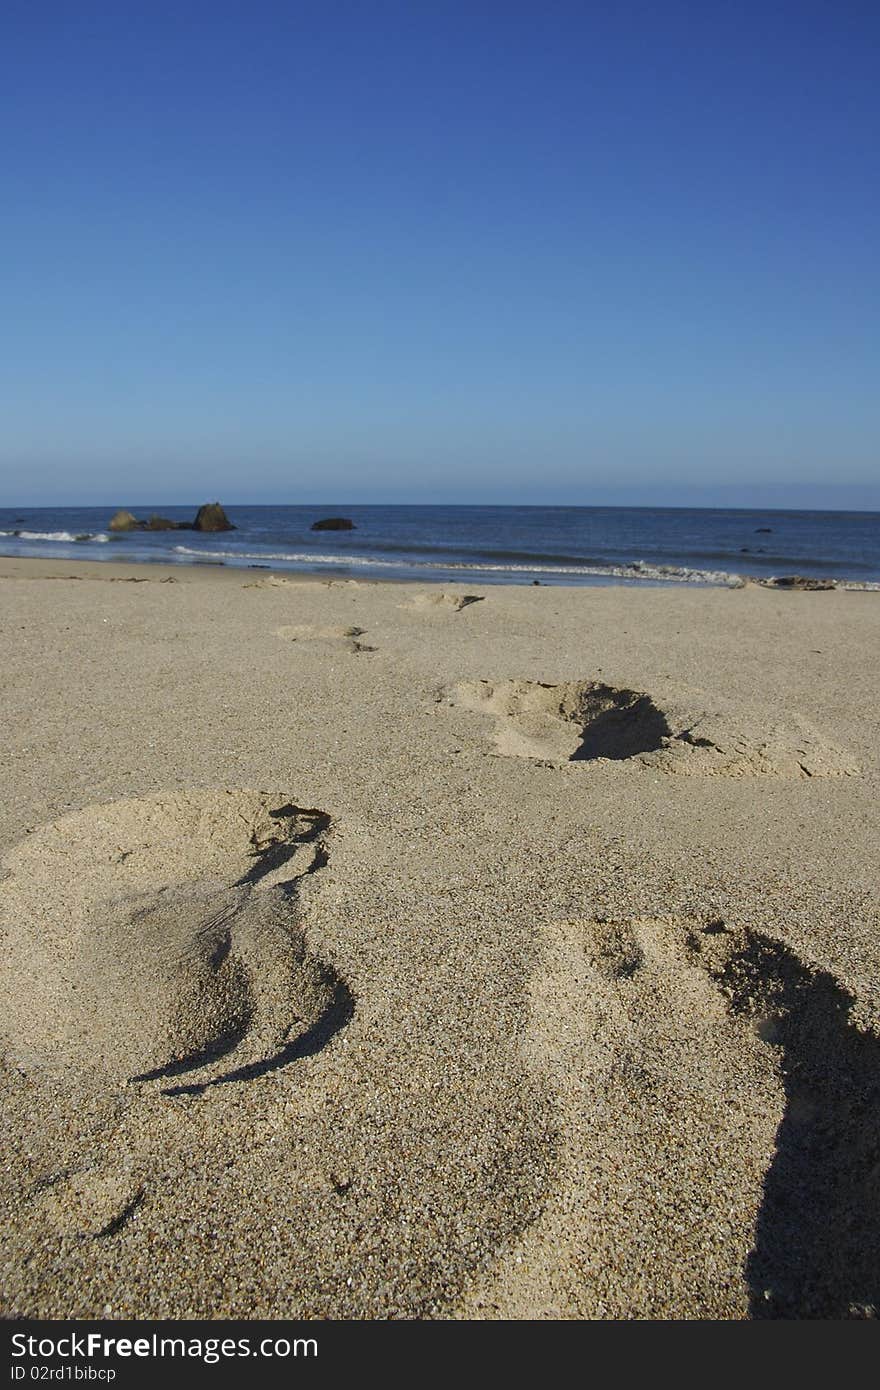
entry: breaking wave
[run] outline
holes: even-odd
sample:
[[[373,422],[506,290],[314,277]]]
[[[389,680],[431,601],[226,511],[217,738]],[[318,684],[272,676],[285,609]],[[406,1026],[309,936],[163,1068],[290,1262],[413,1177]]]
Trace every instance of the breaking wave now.
[[[0,531],[0,536],[7,536],[28,541],[44,541],[62,543],[79,543],[83,542],[104,543],[109,541],[109,536],[104,533],[80,533],[76,534],[66,531],[47,532],[31,531],[22,529]]]
[[[502,573],[557,576],[589,576],[665,582],[695,583],[739,588],[744,582],[742,575],[720,570],[703,570],[670,565],[654,565],[639,561],[623,564],[564,565],[539,563],[497,563],[472,561],[400,560],[349,554],[322,554],[309,551],[299,552],[269,552],[230,550],[206,550],[177,545],[173,550],[181,556],[216,559],[234,563],[244,561],[264,562],[312,567],[358,568],[407,571],[423,570],[479,574]]]

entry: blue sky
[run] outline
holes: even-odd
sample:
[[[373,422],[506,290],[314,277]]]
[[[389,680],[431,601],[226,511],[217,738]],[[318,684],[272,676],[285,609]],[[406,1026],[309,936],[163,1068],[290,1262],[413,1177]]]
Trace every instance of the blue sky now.
[[[0,501],[16,504],[202,500],[597,502],[880,506],[880,314],[877,59],[880,13],[877,3],[664,3],[308,2],[6,0],[0,22],[0,127],[3,131]]]

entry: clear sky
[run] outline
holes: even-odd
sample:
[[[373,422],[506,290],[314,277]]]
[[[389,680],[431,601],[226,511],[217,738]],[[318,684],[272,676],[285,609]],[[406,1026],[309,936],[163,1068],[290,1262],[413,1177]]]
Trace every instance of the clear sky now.
[[[4,0],[0,22],[0,128],[3,132],[0,381],[0,504],[310,500],[681,503],[880,506],[880,7],[875,0],[599,3],[563,0],[350,0]]]

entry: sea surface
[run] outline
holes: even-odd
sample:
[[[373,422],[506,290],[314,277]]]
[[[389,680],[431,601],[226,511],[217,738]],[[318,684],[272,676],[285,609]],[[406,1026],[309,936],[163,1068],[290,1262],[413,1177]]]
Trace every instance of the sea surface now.
[[[880,513],[576,507],[330,505],[322,506],[227,506],[236,531],[206,535],[189,531],[113,534],[107,528],[116,507],[0,509],[0,555],[187,564],[205,563],[349,577],[435,582],[584,584],[627,583],[731,585],[748,576],[763,578],[793,574],[880,586]],[[345,532],[313,532],[313,521],[332,515],[351,517],[356,529]],[[153,512],[178,520],[193,520],[196,508],[157,505],[135,509],[146,518]]]

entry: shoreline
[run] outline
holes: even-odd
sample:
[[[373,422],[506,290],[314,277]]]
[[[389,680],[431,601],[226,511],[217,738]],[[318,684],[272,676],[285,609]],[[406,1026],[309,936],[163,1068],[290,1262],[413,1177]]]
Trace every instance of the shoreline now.
[[[632,591],[657,589],[679,591],[715,591],[761,589],[778,592],[818,591],[852,593],[880,593],[880,582],[836,579],[829,581],[827,589],[809,578],[805,587],[748,575],[730,575],[731,582],[647,576],[643,578],[614,576],[576,583],[546,579],[514,581],[485,579],[485,571],[474,571],[472,578],[458,579],[373,576],[369,574],[346,575],[329,573],[325,570],[286,569],[262,564],[237,565],[220,560],[181,562],[142,559],[132,560],[54,559],[50,557],[0,556],[0,578],[88,578],[111,580],[128,579],[132,582],[148,582],[138,572],[145,568],[167,580],[178,580],[194,571],[223,571],[237,577],[244,575],[261,575],[290,583],[320,584],[326,587],[345,585],[383,585],[440,588],[486,588],[491,590],[536,588],[593,592],[606,589]],[[69,566],[75,566],[81,573],[69,574]]]

